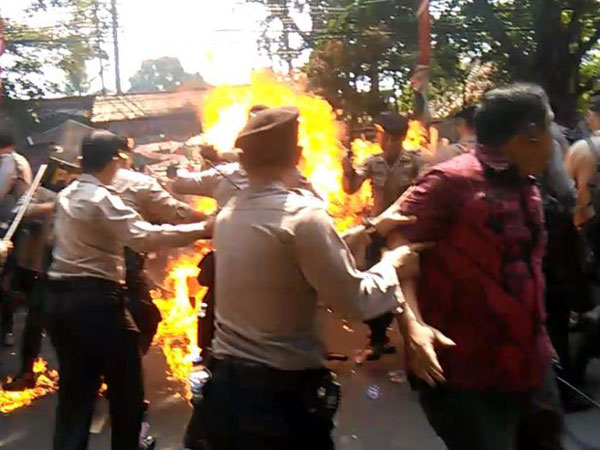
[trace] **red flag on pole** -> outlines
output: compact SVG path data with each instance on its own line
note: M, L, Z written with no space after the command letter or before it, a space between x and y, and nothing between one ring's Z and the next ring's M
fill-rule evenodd
M411 84L413 89L415 102L415 117L422 122L427 123L430 118L427 97L429 78L430 52L430 27L429 0L419 0L417 12L419 55L416 67L411 78Z

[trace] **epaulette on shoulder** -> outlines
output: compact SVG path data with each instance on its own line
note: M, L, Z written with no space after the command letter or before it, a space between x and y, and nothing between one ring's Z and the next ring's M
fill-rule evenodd
M289 191L294 194L295 199L299 206L310 207L326 207L325 202L308 189L298 188L294 188Z

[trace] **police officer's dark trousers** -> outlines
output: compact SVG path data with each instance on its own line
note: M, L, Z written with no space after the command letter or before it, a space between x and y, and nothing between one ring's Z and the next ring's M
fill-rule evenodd
M137 327L125 307L124 294L118 284L97 278L81 278L49 281L45 308L49 335L58 355L60 381L53 450L87 450L90 426L95 402L102 376L108 387L108 395L112 425L112 450L137 450L142 416L144 395Z
M316 411L315 405L321 380L327 369L316 369L300 371L282 371L260 364L234 358L228 358L221 360L213 359L208 365L214 376L203 388L203 400L194 407L194 414L186 432L185 447L196 450L334 450L334 445L331 436L333 421L331 417L324 417Z
M22 362L20 374L29 373L33 372L34 363L40 352L44 328L42 304L45 291L45 275L31 270L21 269L20 274L20 289L25 295L28 310L23 331L21 347L21 352Z
M140 332L139 337L140 348L142 355L146 354L151 346L152 342L162 318L160 311L153 301L151 295L144 267L146 258L144 254L137 253L126 247L125 252L127 297L128 301L127 306Z

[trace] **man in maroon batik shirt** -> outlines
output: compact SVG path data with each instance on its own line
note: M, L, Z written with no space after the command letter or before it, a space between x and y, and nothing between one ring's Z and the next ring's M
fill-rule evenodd
M532 176L543 172L551 151L550 108L537 86L519 84L494 90L486 94L476 111L475 121L479 145L474 153L465 154L432 168L392 206L403 215L417 217L416 223L388 237L389 246L405 242L434 242L432 249L421 255L420 276L413 283L404 279L402 285L407 300L420 310L420 320L440 331L456 343L455 347L440 348L438 355L447 383L435 386L432 378L416 383L422 407L431 425L451 450L560 449L561 415L555 380L550 364L554 354L545 329L543 257L546 238L540 196Z

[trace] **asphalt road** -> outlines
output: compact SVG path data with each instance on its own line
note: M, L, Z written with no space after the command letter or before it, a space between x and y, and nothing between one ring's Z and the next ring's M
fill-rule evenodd
M378 362L356 368L352 361L355 351L363 344L366 331L361 325L352 332L345 331L338 320L329 314L327 318L326 337L332 351L344 353L350 356L350 362L335 362L330 366L339 374L343 388L343 401L337 420L336 438L338 450L443 450L444 446L429 427L419 408L415 395L406 383L392 383L388 373L402 368L400 356L389 356ZM180 442L191 410L182 396L181 386L176 382L167 380L165 361L159 348L153 348L145 361L147 398L152 402L150 416L152 432L158 439L157 450L182 450ZM50 450L56 394L35 401L33 405L4 416L0 415L0 450ZM590 410L566 417L565 450L587 450L600 449L600 411ZM16 348L0 350L0 378L18 367ZM110 436L110 425L106 423L99 434L91 435L90 450L105 450L109 448ZM600 362L594 362L590 375L590 389L600 399ZM50 365L56 367L56 362L50 344L45 340L43 354L50 361ZM106 413L107 407L105 400L99 400L96 407ZM20 330L24 315L20 312L17 322ZM395 342L400 339L395 331L392 335ZM379 395L367 395L369 389Z

